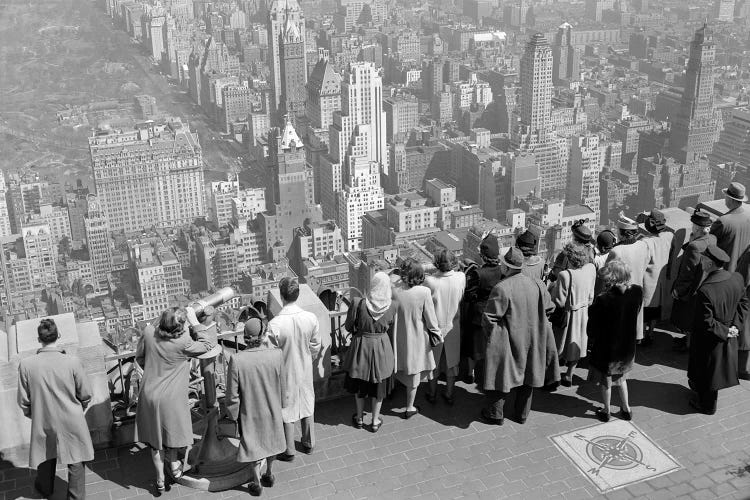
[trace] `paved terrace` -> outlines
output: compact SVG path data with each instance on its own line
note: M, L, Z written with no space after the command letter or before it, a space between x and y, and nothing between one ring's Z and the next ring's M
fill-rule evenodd
M551 393L536 391L530 420L524 426L507 419L502 427L486 425L476 420L484 397L473 388L458 384L455 407L448 407L440 399L434 407L418 396L423 413L406 422L391 409L403 406L403 389L384 405L384 425L377 434L355 429L349 424L354 402L348 398L318 404L316 415L317 445L313 456L299 455L293 463L275 463L276 486L264 489L263 498L315 499L402 498L448 499L461 498L585 499L605 497L611 499L719 498L750 499L750 383L720 392L719 412L713 417L690 412L685 370L688 355L672 353L670 333L659 331L654 346L639 353L629 384L634 424L683 467L679 470L648 480L636 482L604 495L552 442L551 436L599 424L593 413L599 390L577 378L574 386ZM137 446L99 451L87 474L87 493L90 500L152 499L153 473L148 451ZM0 459L0 499L37 498L32 489L33 471ZM176 485L161 498L248 498L245 487L220 493L200 492ZM56 499L64 499L65 483L58 477ZM578 369L578 376L585 378L586 370Z

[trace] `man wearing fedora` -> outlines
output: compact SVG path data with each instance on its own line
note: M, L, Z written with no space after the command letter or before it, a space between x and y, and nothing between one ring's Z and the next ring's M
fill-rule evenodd
M750 211L744 206L747 199L745 186L737 182L731 182L729 187L723 190L728 211L714 222L709 232L717 238L717 246L729 255L729 261L725 267L727 271L734 272L738 259L750 243Z
M748 313L748 301L743 277L738 273L731 273L723 269L730 260L729 255L717 246L710 246L706 249L703 264L706 278L697 290L689 354L688 377L690 388L697 393L697 399L690 399L690 405L699 412L711 415L717 411L718 390L738 385L738 337Z
M554 309L554 305L546 288L540 280L531 278L522 273L524 258L522 252L514 246L499 259L504 277L493 289L482 315L482 323L486 337L484 385L488 405L481 412L481 419L489 424L502 425L504 418L504 404L511 391L515 391L515 417L519 423L525 423L531 408L533 389L560 381L557 351L553 331L546 315Z
M692 316L695 305L694 296L703 277L703 270L701 265L702 255L709 246L716 245L716 237L709 232L712 222L708 212L696 209L691 217L692 227L688 242L682 246L682 252L676 277L672 285L671 293L674 300L671 313L671 323L686 335L682 338L674 339L674 349L680 351L686 350L689 332L692 326ZM666 268L672 269L671 262ZM671 258L675 258L677 253L673 253Z

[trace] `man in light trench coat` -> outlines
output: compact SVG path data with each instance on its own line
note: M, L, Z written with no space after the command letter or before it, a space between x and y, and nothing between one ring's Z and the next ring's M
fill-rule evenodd
M299 296L299 285L296 279L284 278L279 283L280 294L283 305L282 309L268 324L269 340L281 348L285 375L284 382L284 393L287 399L287 403L282 410L282 415L287 446L286 451L278 456L279 460L290 462L295 456L294 433L295 422L301 421L302 435L301 448L304 453L311 454L314 447L314 409L315 397L313 383L313 364L317 363L321 350L321 341L318 321L316 315L299 307L296 303Z
M88 378L79 359L66 353L55 344L60 337L54 319L42 319L38 329L38 338L43 347L34 355L20 361L19 368L18 402L25 415L32 419L29 466L37 469L36 488L44 497L53 495L56 465L58 460L68 467L68 499L85 499L85 462L93 460L94 452L89 430L83 412L93 397Z

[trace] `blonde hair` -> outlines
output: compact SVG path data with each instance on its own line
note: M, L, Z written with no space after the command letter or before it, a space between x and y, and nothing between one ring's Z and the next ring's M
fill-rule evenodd
M614 286L621 285L626 285L630 284L631 274L631 270L628 264L618 258L607 263L599 272L599 276L604 284L604 288L608 289Z

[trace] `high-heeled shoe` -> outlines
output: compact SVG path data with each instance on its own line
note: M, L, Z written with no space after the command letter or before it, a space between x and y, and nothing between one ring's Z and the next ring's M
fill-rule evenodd
M352 415L352 423L354 427L358 429L362 429L363 425L363 420L360 416L359 418L356 413Z
M378 432L383 423L383 419L378 419L378 421L373 421L370 426L370 430L373 434L374 433Z

